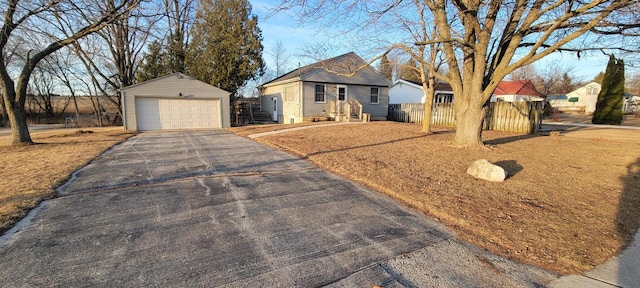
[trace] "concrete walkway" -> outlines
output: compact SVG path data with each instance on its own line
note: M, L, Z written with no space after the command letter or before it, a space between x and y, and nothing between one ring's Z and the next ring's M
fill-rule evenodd
M584 273L584 275L571 275L562 277L548 284L548 286L554 288L571 288L575 287L592 288L601 288L622 287L629 288L640 287L640 232L635 235L634 240L630 246L619 255L600 265L591 271Z
M322 170L304 160L223 131L144 132L114 147L74 174L71 180L59 189L57 197L44 203L0 239L0 283L7 287L60 286L65 287L89 286L220 287L388 287L539 287L557 278L553 274L530 266L519 264L458 241L440 224L377 193Z
M636 130L640 130L640 127L635 126L613 125L590 124L568 122L543 122L542 125L557 126L581 127L595 128L604 129L615 129Z
M322 124L305 126L289 128L284 129L280 130L257 133L248 135L247 137L252 139L270 135L272 135L289 132L314 128L330 126L341 125L362 124L367 122L334 122L336 123Z

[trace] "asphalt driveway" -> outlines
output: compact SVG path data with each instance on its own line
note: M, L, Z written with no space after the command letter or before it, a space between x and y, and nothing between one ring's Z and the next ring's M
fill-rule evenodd
M59 189L59 197L45 202L14 229L0 238L0 281L6 286L166 286L289 287L345 286L362 287L381 285L388 287L416 287L432 283L437 286L537 286L555 277L549 273L514 263L455 241L451 234L439 225L379 194L319 169L306 161L222 131L196 131L192 132L159 132L143 133L111 149L75 174L70 181Z

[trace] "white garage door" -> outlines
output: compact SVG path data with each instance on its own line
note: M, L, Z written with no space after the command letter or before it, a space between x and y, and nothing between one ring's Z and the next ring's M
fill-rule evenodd
M220 119L221 115L219 110L220 104L219 100L203 99L173 99L151 98L136 98L135 102L136 108L136 117L138 130L184 129L221 128Z

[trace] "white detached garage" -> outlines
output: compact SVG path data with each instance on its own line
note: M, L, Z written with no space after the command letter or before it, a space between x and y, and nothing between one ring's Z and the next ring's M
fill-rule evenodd
M189 76L181 73L175 73L169 75L126 87L121 89L123 107L124 129L129 130L137 130L141 131L171 129L201 129L224 128L230 126L230 93Z

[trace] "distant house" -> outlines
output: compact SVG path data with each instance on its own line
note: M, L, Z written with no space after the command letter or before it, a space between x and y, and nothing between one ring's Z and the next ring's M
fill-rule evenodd
M551 94L553 95L549 95L546 97L546 101L553 107L556 107L562 103L566 103L568 99L568 96L565 94Z
M544 97L538 92L533 84L530 80L522 80L518 81L500 81L491 98L491 102L501 101L510 102L533 101L544 101ZM425 98L421 83L404 80L397 80L391 88L389 93L390 97L390 104L411 103L425 103ZM446 83L437 83L435 89L434 104L449 103L454 103L453 91L450 85Z
M579 88L564 95L556 95L548 97L548 100L551 106L561 111L568 112L581 112L587 114L591 114L595 112L598 95L601 90L601 84L595 82L591 82ZM640 97L627 92L624 93L623 104L622 108L623 112L628 114L637 112L640 105Z
M640 112L640 96L637 96L630 93L625 93L625 98L623 104L623 112L626 114L635 114L639 112Z
M583 112L587 114L592 114L595 110L598 95L601 89L601 85L596 82L591 82L573 91L566 94L567 98L562 100L556 101L556 103L552 103L552 107L557 108L561 111L576 111Z
M299 123L317 118L330 118L338 120L348 120L361 118L363 113L368 113L373 120L385 120L388 112L390 81L380 74L355 53L351 52L336 57L298 68L271 81L261 85L260 101L262 111L271 114L273 120L279 123Z
M426 98L421 83L409 80L399 79L391 87L389 92L390 104L415 103L425 103ZM453 92L450 85L446 83L437 83L435 86L434 103L449 103L453 102Z
M496 88L493 93L492 97L490 98L490 102L496 102L500 101L509 102L536 102L545 100L543 96L538 92L531 80L519 80L517 81L501 81Z

